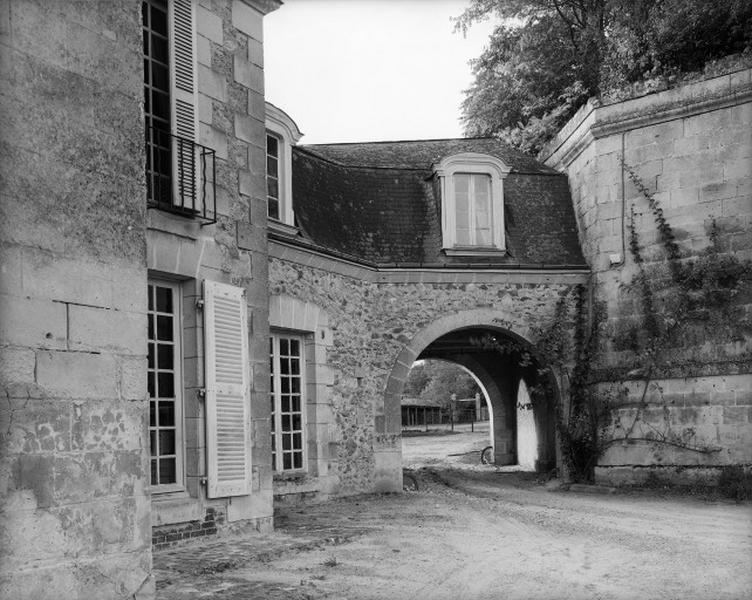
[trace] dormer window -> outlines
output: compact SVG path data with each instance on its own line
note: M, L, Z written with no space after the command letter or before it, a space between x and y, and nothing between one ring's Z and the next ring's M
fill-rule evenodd
M448 255L463 255L495 254L505 251L503 201L503 180L511 169L498 159L487 155L470 153L463 153L446 158L433 168L440 181L442 209L442 228L443 248Z
M293 227L295 222L292 199L292 155L291 148L302 136L296 125L288 115L271 104L266 103L266 168L267 190L267 213L270 225L280 227L284 230L286 226Z

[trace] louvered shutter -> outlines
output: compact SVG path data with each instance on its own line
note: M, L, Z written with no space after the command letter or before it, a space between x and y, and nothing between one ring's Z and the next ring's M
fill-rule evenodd
M251 446L250 441L250 386L246 299L244 289L220 283L204 281L204 311L206 374L206 405L208 498L247 495L250 491Z
M198 174L199 159L195 144L198 129L196 51L195 0L171 0L170 7L171 107L171 117L172 133L178 137L173 140L173 200L175 205L190 210L201 210L198 195Z

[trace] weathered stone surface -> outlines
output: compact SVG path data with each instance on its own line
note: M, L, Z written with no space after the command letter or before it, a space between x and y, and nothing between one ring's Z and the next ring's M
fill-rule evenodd
M741 260L749 258L751 241L747 233L752 225L752 189L744 183L749 180L752 151L752 130L744 125L752 107L749 101L750 71L695 82L672 90L596 108L585 120L583 112L564 127L546 163L568 173L585 256L593 270L597 296L607 303L609 345L604 357L607 367L625 372L634 367L635 355L627 350L630 328L644 320L641 295L628 287L639 274L629 251L630 209L635 211L635 228L658 309L678 293L669 280L665 251L646 200L633 184L619 157L636 174L662 208L664 218L672 228L682 257L696 258L710 246L711 223L716 222L718 250ZM680 465L664 470L665 477L681 482L680 466L747 463L752 459L748 442L752 432L745 409L737 407L739 394L747 391L752 380L749 332L738 331L738 319L752 314L749 292L744 289L733 298L737 316L725 327L701 323L692 324L674 348L666 349L669 377L655 378L645 398L650 406L640 416L631 435L645 440L611 447L601 461L600 476L619 481L633 476L637 482L646 472L616 465ZM612 416L623 427L612 432L618 439L635 419L635 409L618 404ZM644 382L627 382L625 402L638 405ZM595 139L586 140L587 131L598 132ZM700 469L692 471L700 477L712 472ZM612 219L611 230L603 228L604 221ZM616 264L611 263L611 254L617 254Z

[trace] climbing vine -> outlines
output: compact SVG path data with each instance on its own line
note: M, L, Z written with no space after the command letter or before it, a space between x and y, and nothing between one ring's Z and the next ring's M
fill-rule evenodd
M617 368L604 366L602 362L606 309L603 303L590 300L584 285L573 288L560 295L551 322L537 329L533 346L529 348L514 340L483 339L479 343L509 356L522 369L536 369L536 384L529 387L533 406L552 398L557 399L555 409L563 459L570 477L576 481L592 481L596 463L606 450L616 444L645 443L675 447L688 451L709 454L721 449L697 440L694 428L686 427L679 432L673 430L668 403L657 402L662 419L645 419L645 412L656 397L663 398L663 391L656 380L669 374L684 371L694 363L692 357L681 356L680 350L711 338L718 343L743 339L752 327L736 299L752 280L752 263L724 250L717 221L711 220L708 227L709 246L697 256L683 252L659 202L631 167L623 163L630 180L646 202L653 217L662 254L647 260L637 225L637 208L632 204L628 224L629 250L636 272L622 287L624 296L633 295L637 309L628 328L610 334L616 350L625 350L624 365ZM553 373L557 375L569 402L560 402ZM628 385L637 391L637 401L631 401ZM616 407L632 409L617 414Z

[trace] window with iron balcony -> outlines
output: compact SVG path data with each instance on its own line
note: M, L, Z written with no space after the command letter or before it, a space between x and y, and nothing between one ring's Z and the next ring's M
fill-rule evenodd
M190 217L199 218L208 223L216 221L215 183L215 151L195 141L198 128L197 99L195 2L191 0L145 0L142 4L144 71L144 89L146 172L148 206Z

